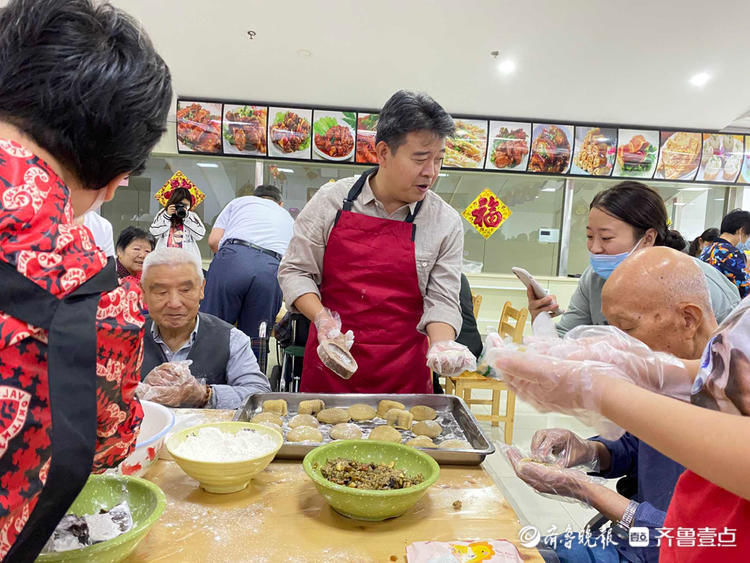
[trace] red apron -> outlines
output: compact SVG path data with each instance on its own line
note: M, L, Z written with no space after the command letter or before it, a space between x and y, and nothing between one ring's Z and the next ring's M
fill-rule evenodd
M356 337L351 352L358 363L358 369L349 380L342 379L323 364L317 354L318 341L315 326L311 326L306 346L300 388L304 392L351 393L432 393L431 373L426 365L427 337L416 330L423 313L423 299L418 282L414 240L416 227L413 222L421 206L420 201L404 222L368 216L350 211L353 203L361 192L367 177L374 171L367 171L359 178L350 191L331 231L324 256L321 299L324 306L340 314L343 331L351 329Z

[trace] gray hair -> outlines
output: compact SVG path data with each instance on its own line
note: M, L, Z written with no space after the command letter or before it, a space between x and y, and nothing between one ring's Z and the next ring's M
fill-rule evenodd
M406 135L411 132L422 131L429 131L442 139L455 133L455 126L452 117L432 98L427 94L404 90L400 90L391 96L381 110L376 128L376 143L384 141L394 153L405 141Z
M187 250L179 248L161 247L149 253L146 257L143 264L141 278L143 281L147 276L147 272L150 267L161 265L167 265L172 266L184 264L192 264L195 268L197 274L200 280L203 280L203 275L202 264L199 258L193 253Z

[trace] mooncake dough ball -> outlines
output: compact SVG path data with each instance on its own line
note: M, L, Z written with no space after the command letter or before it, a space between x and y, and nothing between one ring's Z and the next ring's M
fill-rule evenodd
M319 429L306 426L300 426L289 431L286 438L288 442L303 442L307 441L320 443L324 440L322 434Z
M314 415L316 414L325 408L325 402L319 399L314 399L312 400L307 400L301 401L298 405L298 414L309 414Z
M411 427L413 420L413 415L405 410L393 408L386 413L385 419L387 423L392 426L396 426L397 428L408 429Z
M387 425L381 425L375 427L371 432L368 439L375 440L379 440L397 443L401 443L401 435L399 431L392 427Z
M257 423L260 425L265 426L273 429L283 436L282 427L272 422L262 421Z
M414 417L414 421L433 420L437 417L437 411L430 407L422 405L417 405L410 408L409 411Z
M295 428L303 426L307 426L317 428L319 424L318 420L314 416L307 414L298 414L291 418L288 424L290 428Z
M355 421L364 421L373 419L377 413L376 409L369 405L363 404L353 404L348 409L348 413L351 419Z
M350 421L350 418L347 409L341 408L330 408L322 410L317 414L317 418L321 423L332 424L336 424Z
M427 448L437 448L436 444L428 437L423 435L421 435L407 441L406 445L414 447Z
M472 449L472 446L468 442L464 440L454 439L450 439L444 441L437 446L441 449Z
M362 438L362 431L356 424L348 423L340 423L331 427L330 436L333 440L346 440L350 439L354 440Z
M251 422L257 422L255 423L264 422L270 422L279 426L282 426L283 424L282 418L277 414L272 412L262 412L255 415L251 420Z
M437 422L433 420L427 420L425 421L416 422L412 427L412 432L417 435L426 436L430 438L434 438L438 436L442 433L442 426Z
M263 402L262 407L262 412L270 412L275 413L281 416L288 414L288 406L286 400L282 399L276 400L267 400Z
M388 400L381 400L378 405L377 414L379 418L385 418L386 413L391 409L395 408L405 410L405 406L401 403L396 401Z

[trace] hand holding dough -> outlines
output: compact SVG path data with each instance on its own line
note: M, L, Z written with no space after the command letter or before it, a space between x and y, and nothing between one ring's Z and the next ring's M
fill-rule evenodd
M437 422L432 420L426 420L415 423L412 428L412 432L417 435L426 436L430 438L434 438L438 436L442 433L442 429L441 425Z
M320 443L324 440L321 432L317 428L313 428L308 426L300 426L289 431L287 435L287 442L303 442L307 441Z
M289 422L289 428L295 428L305 426L317 428L319 424L318 420L314 416L307 414L298 414L293 417Z
M383 425L374 428L367 439L375 440L379 440L397 443L401 443L401 436L400 432L391 426Z
M376 409L369 405L360 403L351 405L348 409L348 413L351 419L357 421L364 421L373 419L377 415Z
M436 410L430 407L422 405L416 405L409 409L413 416L415 421L432 420L436 418L437 414Z
M341 408L329 408L319 411L316 418L322 423L329 424L336 424L350 421L350 418L347 409Z
M405 406L401 403L396 401L388 400L381 400L378 405L377 414L379 418L385 418L386 413L391 409L395 408L405 410Z
M362 435L362 432L356 424L348 423L339 423L332 427L330 433L330 437L334 440L344 440L353 439L351 440L361 439Z

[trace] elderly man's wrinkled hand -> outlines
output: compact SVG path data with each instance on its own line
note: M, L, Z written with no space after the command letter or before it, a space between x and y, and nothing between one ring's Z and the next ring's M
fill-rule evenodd
M587 487L589 483L585 474L580 471L573 469L562 468L556 465L551 465L523 457L520 451L516 448L507 448L505 452L517 476L526 483L540 493L551 494L588 502Z
M531 454L534 459L559 465L563 467L575 467L584 466L590 471L598 471L600 463L596 446L593 442L581 438L569 430L557 428L537 430L532 438L531 449Z
M430 347L427 353L427 365L430 369L439 374L445 376L455 376L460 374L465 371L474 371L477 367L476 359L469 349L464 345L454 341L448 340L433 343Z

